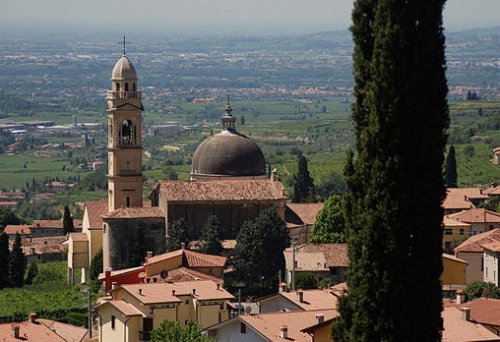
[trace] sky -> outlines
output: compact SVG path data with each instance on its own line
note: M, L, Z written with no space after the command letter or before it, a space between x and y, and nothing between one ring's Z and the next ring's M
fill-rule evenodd
M349 28L353 0L0 0L0 27L23 28L41 27L50 29L77 28L100 30L109 29L123 32L140 31L203 32L274 33L291 33L342 30ZM448 0L444 14L445 30L454 31L485 27L500 26L500 0Z

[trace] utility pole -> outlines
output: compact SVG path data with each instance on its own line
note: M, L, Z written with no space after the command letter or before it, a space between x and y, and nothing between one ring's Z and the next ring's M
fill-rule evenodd
M239 317L241 310L241 289L238 289L238 307L237 314Z

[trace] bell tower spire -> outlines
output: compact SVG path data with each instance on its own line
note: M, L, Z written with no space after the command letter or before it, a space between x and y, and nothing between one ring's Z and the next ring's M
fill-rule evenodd
M132 63L125 54L126 41L124 36L123 44L124 48L124 55L118 60L113 69L111 77L111 90L107 92L108 132L108 211L112 211L120 207L141 207L143 203L142 150L142 140L141 131L143 106L140 91L138 91L136 70Z

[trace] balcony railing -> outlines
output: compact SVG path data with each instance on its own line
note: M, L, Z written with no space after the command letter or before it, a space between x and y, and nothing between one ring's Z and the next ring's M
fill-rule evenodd
M107 91L107 99L113 100L120 99L141 99L142 93L143 92L137 91L119 91L121 92L113 91Z

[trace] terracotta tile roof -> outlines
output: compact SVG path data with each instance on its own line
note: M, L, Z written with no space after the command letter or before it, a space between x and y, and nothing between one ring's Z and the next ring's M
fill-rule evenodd
M296 270L303 271L329 271L329 267L347 267L349 263L347 252L347 244L303 244L295 247L295 258L297 265ZM287 269L292 269L292 248L290 247L285 249L284 253Z
M471 208L475 208L474 204L469 200L471 197L466 195L470 193L469 192L461 190L465 188L457 188L453 189L448 187L447 191L447 195L444 201L443 200L442 206L444 209L453 210L462 209L460 210Z
M87 235L84 233L70 233L70 235L69 240L81 242L82 241L88 241Z
M251 315L242 315L238 316L239 320L245 323L270 341L283 341L284 339L280 338L280 328L283 326L287 326L288 330L288 340L298 342L310 342L312 339L310 335L301 331L317 324L316 314L324 314L324 321L330 321L339 315L336 310L319 310L315 311L297 311L289 312L267 313Z
M82 327L76 326L69 324L51 320L45 319L37 319L37 321L43 324L49 328L54 331L66 341L70 341L79 342L83 340L87 334L88 330Z
M183 267L178 268L168 272L168 277L164 280L160 278L161 281L172 282L185 282L205 280L209 280L222 285L224 282L223 280L212 275L208 275L189 268Z
M493 241L491 242L485 243L480 246L483 247L483 248L493 252L500 252L500 241Z
M190 282L168 283L130 284L131 285L124 285L113 291L120 291L121 288L133 296L143 304L168 303L173 303L182 302L177 296L193 296L199 300L224 300L235 299L232 295L221 287L217 289L217 283L210 281L192 281ZM141 294L139 294L139 289L141 289ZM195 292L193 295L193 288Z
M341 295L345 292L347 292L347 283L345 282L343 282L330 287L330 288L334 294Z
M103 224L101 216L108 212L108 200L101 200L99 201L90 201L86 203L86 208L89 220L90 225L89 229L93 229L102 230Z
M17 233L19 233L21 235L30 235L32 234L30 225L7 225L4 230L5 233L9 235L14 235Z
M33 220L33 221L32 225L33 229L40 228L52 228L63 229L63 220L59 219L60 220ZM76 219L73 220L74 226L76 228L81 228L82 226L82 220Z
M324 208L324 203L288 203L285 208L285 221L287 224L287 226L312 225L316 222L316 217L319 211Z
M448 218L468 223L500 223L500 214L492 211L487 210L483 208L471 208L473 209L466 210L456 213L447 215Z
M450 217L444 216L443 219L443 223L444 227L463 227L468 228L466 227L471 227L471 224L459 221L459 220L448 218Z
M466 264L470 264L468 262L462 259L456 257L452 255L445 253L443 253L442 256L442 258Z
M224 267L227 260L227 258L222 256L212 255L200 253L193 251L185 249L180 249L178 250L154 256L148 259L145 265L150 265L159 262L174 258L180 255L184 255L187 263L187 267L193 268L200 267Z
M484 244L497 241L500 241L500 227L489 231L472 236L465 241L454 249L455 253L460 252L478 252L482 253L484 249L482 246Z
M68 246L63 242L67 241L65 236L59 236L57 237L45 237L26 239L22 239L22 250L26 256L33 255L42 255L59 253L63 253L67 252ZM12 247L14 241L10 241Z
M442 335L442 342L463 342L496 341L500 341L500 337L491 332L480 324L469 321L465 321L462 317L462 313L455 307L445 307L442 314L444 329Z
M480 298L460 305L458 306L462 308L466 307L470 308L470 315L471 319L479 323L484 324L496 326L500 326L500 299Z
M500 186L495 186L497 187L491 187L484 190L483 189L483 193L489 196L500 196Z
M144 267L142 266L136 266L138 267L134 267L123 269L112 271L111 272L111 277L122 275L130 273L138 272L142 272L144 271ZM98 279L99 281L105 280L105 274L104 272L99 274Z
M98 310L104 306L109 305L111 305L125 316L142 316L142 314L137 308L130 304L122 300L108 300L110 301L105 301L99 304L94 307L97 311Z
M305 311L317 310L322 309L324 310L329 309L337 309L338 297L334 295L330 289L320 290L322 289L312 289L310 290L302 290L302 302L299 301L298 295L297 291L285 292L280 292L279 294L301 308Z
M162 210L158 207L122 207L101 216L104 219L113 219L134 218L164 218L165 216Z
M65 342L65 340L45 325L40 323L23 322L19 323L8 323L0 324L0 335L3 342L17 342L21 341L46 342ZM20 327L19 334L20 338L15 338L11 336L13 325Z
M168 202L200 202L223 201L264 201L281 200L285 201L288 198L281 182L263 178L255 179L218 179L185 181L160 181L156 188L159 189L161 198Z

